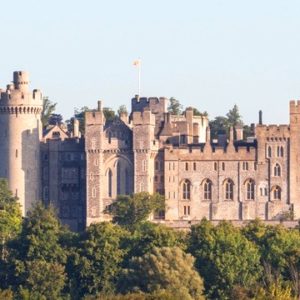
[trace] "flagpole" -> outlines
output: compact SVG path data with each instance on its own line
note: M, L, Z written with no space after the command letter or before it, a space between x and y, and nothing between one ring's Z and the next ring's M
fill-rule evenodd
M141 96L141 60L139 57L138 62L139 60L138 69L138 95Z

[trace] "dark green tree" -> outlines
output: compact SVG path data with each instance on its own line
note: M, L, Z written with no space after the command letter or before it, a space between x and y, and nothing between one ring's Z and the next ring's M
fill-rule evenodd
M228 122L228 126L232 126L233 127L237 125L243 125L243 123L241 115L240 115L238 106L235 104L232 109L230 109L228 113L226 115Z
M52 102L48 97L44 97L43 100L43 109L41 119L43 127L47 127L50 116L55 112L57 103Z
M151 213L155 212L156 210L165 209L165 204L164 197L157 193L152 195L146 192L142 192L131 195L122 195L118 196L117 200L111 204L107 211L113 216L113 222L121 225L130 226L128 227L134 226L143 221L147 220Z
M115 112L112 108L106 107L103 108L103 113L105 117L106 121L109 121L114 119L115 117Z
M183 106L179 103L181 102L173 97L171 97L169 101L168 112L169 112L174 115L178 115L182 114Z
M121 269L121 265L124 257L127 251L126 246L126 242L129 238L129 233L125 230L117 225L106 222L90 225L85 232L82 233L80 237L77 249L77 254L73 256L68 268L69 276L71 279L73 286L73 294L82 297L85 295L95 295L99 293L108 294L114 293Z
M20 206L18 202L16 197L14 197L8 187L7 181L4 179L0 179L0 235L1 247L0 249L1 253L0 260L5 260L7 255L7 248L6 246L7 242L16 237L19 233L21 229L22 218Z
M228 119L225 117L221 116L217 116L215 119L209 122L210 129L212 138L215 139L217 138L219 133L224 133L228 135L229 129Z
M259 251L255 244L248 240L241 234L240 230L228 222L222 222L217 226L213 226L209 221L202 220L200 224L191 227L189 251L196 257L196 266L205 281L206 294L209 298L216 299L227 299L230 295L233 287L237 285L249 288L260 278L262 270L260 260L260 256Z
M154 248L151 252L147 253L141 257L135 257L130 261L129 266L124 272L122 279L122 289L126 291L141 291L147 293L164 290L168 291L175 295L181 294L181 299L204 299L202 294L203 288L203 283L201 278L194 268L194 258L189 254L184 253L179 247L164 247L162 248Z

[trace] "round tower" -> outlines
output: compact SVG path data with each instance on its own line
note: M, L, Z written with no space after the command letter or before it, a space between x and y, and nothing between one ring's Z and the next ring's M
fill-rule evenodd
M28 73L23 71L18 71L13 73L13 83L7 85L6 90L0 90L0 177L8 178L9 188L19 199L23 215L25 215L35 201L39 199L40 194L39 190L40 176L40 143L42 131L41 115L43 104L42 95L39 90L29 91L29 85Z

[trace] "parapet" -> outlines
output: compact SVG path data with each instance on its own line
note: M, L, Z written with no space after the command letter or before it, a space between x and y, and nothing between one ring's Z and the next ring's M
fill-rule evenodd
M164 97L152 97L146 98L148 97L143 97L135 96L131 101L131 108L132 112L141 112L146 108L150 108L150 110L154 113L163 113L167 112L168 99Z
M134 126L139 125L151 125L155 126L155 116L148 107L142 112L136 111L132 112L132 118L133 124Z
M266 137L289 137L290 133L290 129L289 125L276 125L270 124L272 125L260 125L256 126L255 133L256 131L256 136L259 137L261 136Z

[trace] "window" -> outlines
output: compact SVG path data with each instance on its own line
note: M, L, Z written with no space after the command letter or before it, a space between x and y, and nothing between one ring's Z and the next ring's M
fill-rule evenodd
M243 162L243 170L248 170L249 167L248 162Z
M281 176L281 168L279 164L277 163L274 168L274 176L278 176L277 177Z
M250 179L248 181L247 179L246 186L246 199L249 200L254 200L255 198L255 184L254 180Z
M284 149L282 145L280 148L280 156L283 157L284 155Z
M108 175L108 197L112 197L112 172L109 168Z
M211 200L212 198L212 182L208 179L207 178L204 182L204 200Z
M128 195L130 194L130 177L128 169L126 167L125 172L125 194Z
M18 158L18 149L16 149L15 153L15 157Z
M272 155L272 150L270 146L268 146L267 151L267 157L269 157L269 159Z
M191 185L189 181L187 180L186 179L183 183L182 188L183 194L183 198L184 200L188 200L190 199L190 195Z
M222 170L225 171L225 164L226 163L222 162Z
M94 188L96 187L92 188L92 198L96 198L96 188Z
M218 167L218 166L217 162L214 162L214 170L217 171Z
M157 161L155 161L155 170L159 170L159 162Z
M121 193L121 165L119 160L117 163L117 195L120 195Z
M190 215L190 206L184 206L184 215L186 216Z
M189 168L188 163L187 161L185 164L185 169L187 172Z
M193 165L193 170L196 171L196 162L194 162Z
M147 171L147 162L148 161L144 160L142 162L142 167L143 171Z
M233 181L231 179L227 179L225 182L225 200L233 200Z
M109 131L108 136L108 143L111 144L112 133Z
M279 186L275 186L272 191L273 193L273 199L276 200L280 200L281 198L281 188Z

